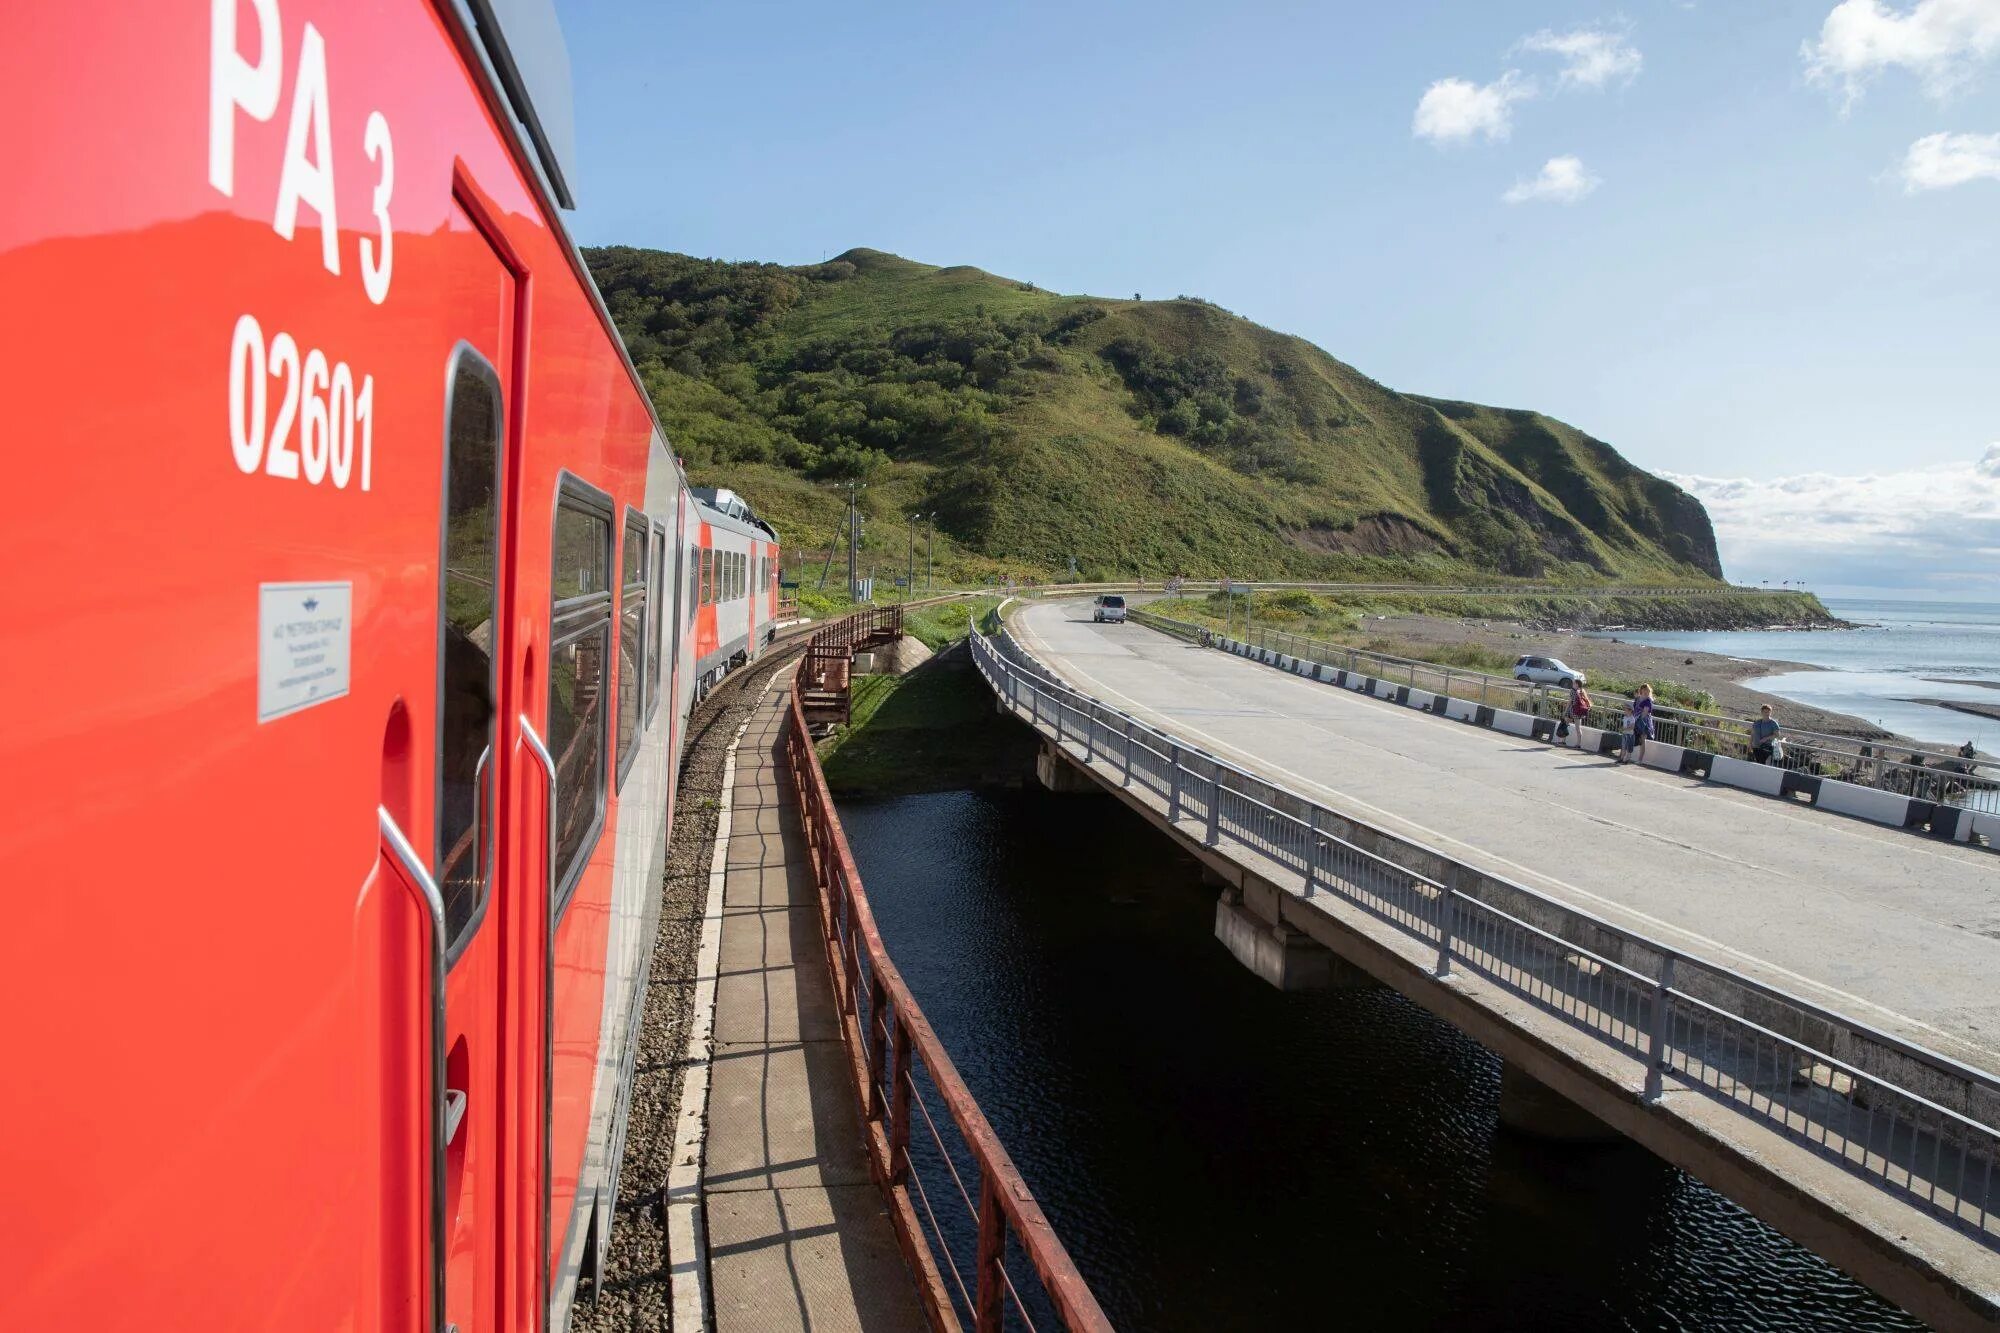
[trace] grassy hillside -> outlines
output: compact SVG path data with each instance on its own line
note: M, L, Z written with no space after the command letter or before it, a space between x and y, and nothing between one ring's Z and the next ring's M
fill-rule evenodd
M1073 557L1083 577L1196 576L1453 579L1471 572L1557 580L1691 583L1720 575L1712 531L1699 502L1580 432L1542 416L1398 394L1300 339L1269 331L1201 300L1141 301L1062 296L966 267L938 268L863 249L813 267L726 263L618 246L585 253L671 436L697 482L742 490L797 551L831 544L849 481L860 481L869 563L900 569L908 551L908 515L936 511L941 571L959 579L1062 571Z

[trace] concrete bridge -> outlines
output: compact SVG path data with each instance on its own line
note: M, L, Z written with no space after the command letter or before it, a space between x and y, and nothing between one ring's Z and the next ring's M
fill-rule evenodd
M1017 608L1008 635L980 647L979 661L1001 704L1041 730L1045 783L1110 790L1197 856L1221 884L1216 933L1245 964L1279 987L1389 984L1503 1055L1503 1120L1553 1137L1624 1134L1674 1162L1937 1327L2000 1325L2000 1078L2000 881L1994 854L1649 770L1424 713L1130 625L1093 625L1086 603L1051 602Z

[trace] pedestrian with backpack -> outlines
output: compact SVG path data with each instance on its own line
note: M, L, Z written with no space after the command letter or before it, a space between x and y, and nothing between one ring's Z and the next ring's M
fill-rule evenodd
M1574 738L1576 747L1580 750L1584 748L1582 733L1583 727L1592 710L1592 702L1581 681L1572 679L1569 685L1564 727L1565 734Z

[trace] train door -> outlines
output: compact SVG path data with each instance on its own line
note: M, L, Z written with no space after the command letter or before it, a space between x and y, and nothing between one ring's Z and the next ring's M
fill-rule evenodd
M504 600L511 437L510 395L515 338L516 278L462 202L454 198L440 260L444 269L443 319L453 344L444 372L444 444L441 499L434 859L450 937L445 1012L445 1149L446 1319L462 1333L499 1329L502 1190L514 1188L506 1162L502 1037L506 938L517 877L498 853L506 845L501 756L506 752L501 664L511 646Z

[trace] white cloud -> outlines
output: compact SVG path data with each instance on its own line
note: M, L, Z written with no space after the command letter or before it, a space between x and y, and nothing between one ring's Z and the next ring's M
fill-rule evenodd
M1769 479L1723 478L1663 474L1704 502L1715 526L1726 569L1733 578L1749 580L1799 578L1818 584L1898 588L1947 594L2000 595L2000 443L1994 443L1975 461L1907 471L1850 476L1816 473Z
M1574 204L1596 189L1601 181L1588 172L1578 157L1565 155L1548 159L1535 177L1520 179L1502 195L1504 201L1511 204L1540 201Z
M1904 189L1909 193L1950 188L1981 179L2000 180L2000 133L1987 135L1948 133L1935 133L1919 139L1911 145L1900 168Z
M1494 82L1482 85L1458 78L1445 78L1432 83L1421 97L1413 121L1413 134L1441 144L1462 143L1482 135L1490 141L1506 139L1511 132L1513 104L1537 95L1533 82L1523 79L1517 71L1509 70Z
M1601 29L1581 29L1564 33L1544 29L1521 40L1516 50L1559 55L1564 63L1558 79L1564 87L1600 89L1615 80L1628 83L1639 74L1643 62L1641 54L1622 34Z
M1872 76L1887 69L1901 68L1917 76L1931 96L1947 96L1969 80L1977 64L2000 53L2000 0L1919 0L1907 9L1893 8L1879 0L1842 0L1827 15L1817 41L1809 40L1801 47L1809 78L1819 83L1840 85L1851 104Z

